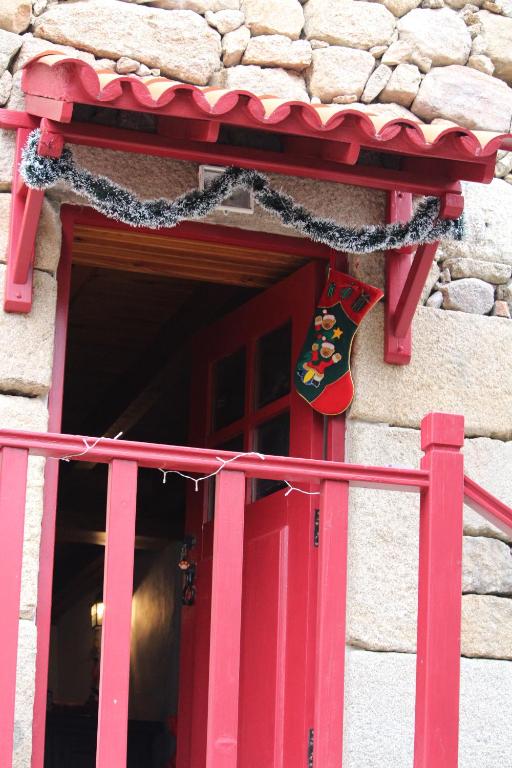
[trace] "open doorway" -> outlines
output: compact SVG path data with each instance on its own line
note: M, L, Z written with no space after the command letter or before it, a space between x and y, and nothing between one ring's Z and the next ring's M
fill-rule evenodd
M72 273L62 431L73 434L116 436L122 431L122 439L188 445L191 360L202 352L191 344L209 324L252 297L258 289L74 264ZM54 574L45 768L93 768L95 761L104 554L107 466L63 461L60 472ZM184 479L168 475L165 486L158 471L139 470L136 541L133 596L128 743L129 768L168 768L173 765L178 693L180 615L182 580L177 566L184 534L186 488Z

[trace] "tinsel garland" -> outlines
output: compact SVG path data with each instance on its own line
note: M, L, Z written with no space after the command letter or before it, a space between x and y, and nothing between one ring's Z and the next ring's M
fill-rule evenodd
M64 180L76 193L85 197L95 209L106 216L135 227L146 227L155 229L175 227L181 220L206 217L237 189L252 190L256 202L267 211L279 218L284 225L303 233L314 241L322 243L338 251L361 254L382 250L396 249L404 246L435 241L444 238L459 240L463 238L463 220L439 220L439 200L431 196L420 202L409 222L379 226L371 225L360 228L343 227L332 220L315 216L288 195L272 188L265 176L255 171L229 167L205 190L192 190L171 201L164 199L142 200L128 190L104 176L96 176L75 163L71 150L65 147L60 158L43 157L36 152L41 132L37 128L30 135L23 151L20 172L28 187L45 190Z

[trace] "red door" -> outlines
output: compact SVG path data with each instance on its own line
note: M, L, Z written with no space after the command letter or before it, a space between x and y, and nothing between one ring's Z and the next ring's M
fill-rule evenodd
M245 523L240 684L238 768L297 768L307 765L308 737L312 725L313 623L314 515L318 497L294 492L287 495L282 483L257 480L247 482ZM322 265L311 263L211 326L193 348L205 351L195 362L192 387L191 444L228 450L318 458L322 457L323 427L321 418L294 391L294 365L309 326L324 271ZM195 605L183 607L178 750L178 768L205 768L213 517L213 482L207 481L188 494L187 529L198 541L190 556L197 562Z

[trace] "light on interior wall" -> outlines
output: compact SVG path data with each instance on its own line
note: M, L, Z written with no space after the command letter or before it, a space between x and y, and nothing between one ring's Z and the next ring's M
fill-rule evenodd
M91 624L93 629L101 628L103 622L104 610L104 604L101 600L101 595L96 600L91 606Z

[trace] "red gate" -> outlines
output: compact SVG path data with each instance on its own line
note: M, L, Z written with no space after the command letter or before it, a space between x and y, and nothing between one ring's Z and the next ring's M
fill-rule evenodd
M308 459L246 455L222 469L217 476L214 538L206 768L237 768L241 589L232 589L242 571L245 478L259 478L320 485L320 513L316 640L316 671L314 721L314 767L341 768L342 757L348 490L351 486L420 493L420 546L415 745L414 768L457 768L458 758L462 529L463 500L500 527L512 529L512 510L463 475L463 420L460 416L429 414L421 424L421 442L425 454L419 469L362 466ZM0 430L0 536L5 545L0 563L0 613L3 623L0 659L0 766L12 767L15 686L27 463L29 454L58 460L66 457L109 464L104 592L105 614L103 623L97 753L97 768L126 768L131 599L132 595L137 473L139 467L207 474L219 469L218 455L226 462L235 455L231 452L42 433ZM84 440L92 447L84 454Z

